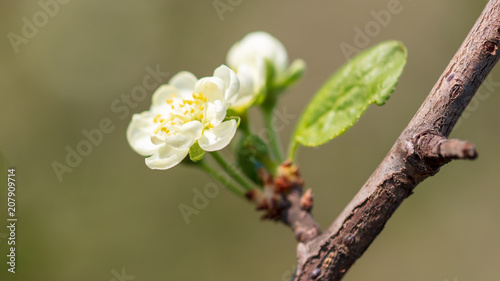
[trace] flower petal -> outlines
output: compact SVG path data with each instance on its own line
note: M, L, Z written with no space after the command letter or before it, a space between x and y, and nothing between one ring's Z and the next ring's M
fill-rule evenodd
M224 119L226 116L227 112L226 108L222 102L223 101L218 101L212 102L207 104L206 115L206 122L208 122L215 126L219 125Z
M151 132L150 137L151 142L156 145L161 145L165 143L167 139L168 135L165 133L161 131L160 132L156 132L158 133Z
M219 100L224 101L224 90L225 88L224 83L220 78L214 77L206 77L201 79L196 83L195 88L195 92L200 92L204 94L207 98L207 102L212 102L216 100Z
M150 157L145 159L145 162L148 167L152 169L158 169L163 170L168 169L178 164L187 156L189 149L181 150L170 147L168 145L164 145L159 148L157 152Z
M226 121L215 127L204 131L203 135L199 138L198 143L203 150L208 151L215 151L220 150L227 146L230 142L234 136L236 132L237 126L236 120L230 120Z
M134 114L130 123L127 130L127 139L130 145L135 151L141 155L146 156L153 154L159 147L151 142L150 136L151 132L159 125L153 122L154 118L154 112L146 111L139 114Z
M195 85L198 79L197 79L195 75L190 72L186 71L181 71L183 72L180 72L170 79L169 84L170 85L178 89L180 93L182 98L189 98L193 92L194 90Z
M152 99L151 110L157 113L161 113L167 115L170 110L170 106L166 103L167 99L170 99L174 97L172 96L179 96L180 94L178 89L170 85L161 85L155 92L152 97Z
M236 68L242 64L248 64L256 66L259 59L268 59L274 65L277 76L281 75L288 67L288 56L285 48L280 41L271 35L265 32L252 32L247 35L240 41L233 45L228 53L227 58L228 65L232 68Z
M198 121L192 121L187 123L186 123L181 126L179 132L174 135L171 135L166 138L166 144L174 148L182 150L189 149L201 135L203 130L203 125Z
M251 106L260 90L263 85L257 83L259 79L259 75L255 69L246 64L242 64L244 65L239 66L237 70L238 73L237 76L240 82L240 89L236 100L231 106L231 108L237 111L242 111Z
M219 66L214 72L214 77L218 77L223 81L225 88L224 96L225 102L226 107L228 107L236 101L240 87L240 83L238 78L236 74L230 69L224 65Z

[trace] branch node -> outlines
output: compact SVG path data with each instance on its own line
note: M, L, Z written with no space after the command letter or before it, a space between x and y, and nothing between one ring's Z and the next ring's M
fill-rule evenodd
M301 209L305 210L305 211L309 212L312 210L314 199L314 197L311 189L308 189L302 196L300 200L300 205Z
M475 146L473 143L456 139L449 139L439 143L435 148L434 146L433 152L443 158L452 160L455 159L467 159L472 160L477 158L478 154Z
M416 150L420 158L427 164L437 165L440 166L456 159L467 159L471 160L476 159L478 155L474 144L470 142L464 141L457 139L448 139L440 135L431 133L426 133L417 137L416 144Z

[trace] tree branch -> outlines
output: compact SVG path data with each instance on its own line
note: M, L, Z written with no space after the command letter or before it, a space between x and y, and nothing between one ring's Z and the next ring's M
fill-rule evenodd
M298 250L299 261L296 280L340 280L353 263L360 257L380 232L388 220L404 199L411 195L415 187L422 181L438 172L441 166L453 159L474 159L477 155L474 145L465 141L447 139L453 127L485 78L499 58L498 47L500 36L500 0L490 0L462 45L414 117L398 139L385 158L358 193L328 229L321 235L307 243L299 243Z

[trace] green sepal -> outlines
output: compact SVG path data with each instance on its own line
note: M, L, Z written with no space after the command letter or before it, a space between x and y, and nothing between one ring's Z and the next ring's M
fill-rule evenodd
M223 121L223 122L231 120L236 120L237 124L236 124L238 128L239 126L241 121L241 117L239 116L226 116Z
M191 147L189 150L189 156L191 161L196 162L202 160L206 152L199 146L198 142L195 142Z
M277 81L274 83L273 88L280 89L279 93L280 92L284 90L289 87L300 79L303 75L306 67L305 62L301 59L296 59L290 66L282 76L278 77Z

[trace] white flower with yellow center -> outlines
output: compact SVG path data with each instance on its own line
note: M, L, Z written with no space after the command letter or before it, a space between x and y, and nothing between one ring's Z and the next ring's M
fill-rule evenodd
M213 77L206 77L199 80L190 72L180 72L171 79L168 84L160 87L153 95L150 110L134 115L127 131L127 138L130 145L136 152L144 156L149 156L145 161L147 166L152 169L168 169L180 163L187 155L192 145L197 142L201 149L208 151L215 151L220 150L227 146L234 136L237 128L237 123L234 119L224 121L227 110L237 98L239 87L239 82L235 73L226 66L222 65L215 70Z
M266 61L270 64L274 72L274 80L281 78L288 69L288 56L285 48L280 41L271 35L265 32L252 32L247 35L240 41L233 45L229 51L226 59L228 66L235 70L241 83L241 87L238 99L231 107L237 111L241 111L247 108L253 104L266 85L267 73Z

